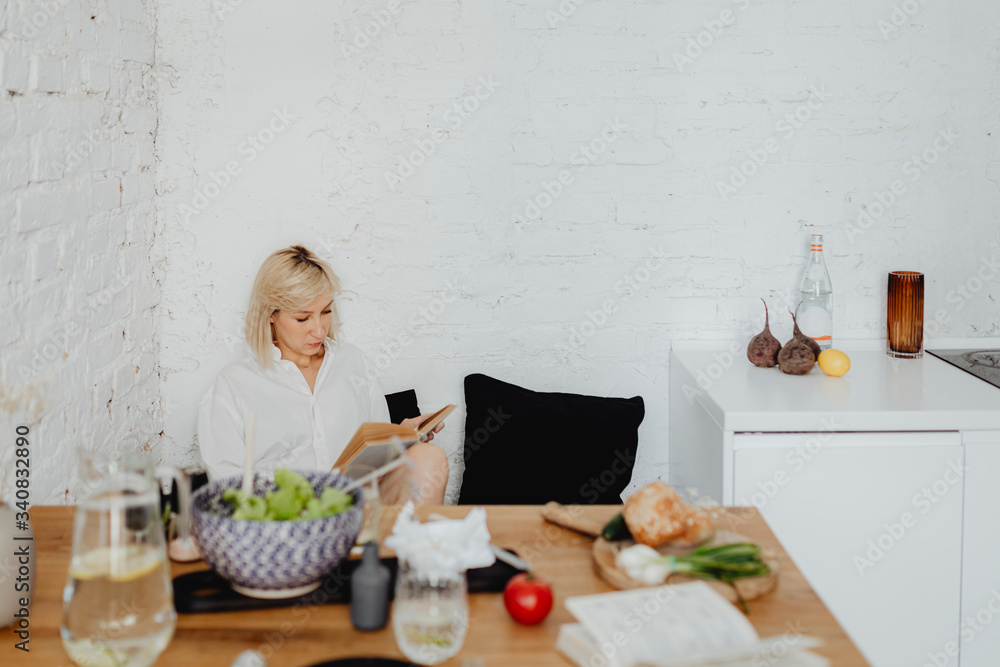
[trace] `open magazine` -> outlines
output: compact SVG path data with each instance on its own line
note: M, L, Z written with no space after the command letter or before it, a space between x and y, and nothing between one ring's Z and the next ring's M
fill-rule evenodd
M828 667L830 661L806 650L822 644L820 640L793 632L767 639L760 639L752 625L733 605L703 581L568 598L565 606L580 622L561 626L555 647L576 664L583 666L606 664L610 667L692 667L698 666L753 667L764 665L771 667Z

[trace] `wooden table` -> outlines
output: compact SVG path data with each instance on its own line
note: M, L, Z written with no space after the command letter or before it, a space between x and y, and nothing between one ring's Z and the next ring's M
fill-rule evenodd
M531 627L517 625L508 617L500 594L470 594L470 626L462 651L445 665L460 667L464 658L481 658L487 666L511 665L535 667L571 665L553 648L560 624L574 620L562 603L569 596L613 590L593 573L590 555L592 540L543 521L536 506L488 506L488 525L495 543L513 549L534 565L537 574L552 583L556 599L552 615L540 625ZM390 627L374 633L355 632L350 623L348 606L334 604L312 608L282 609L179 616L173 640L156 665L216 665L227 667L239 653L249 648L263 651L271 666L305 666L342 656L375 655L401 658ZM816 652L831 658L833 665L868 665L800 573L754 508L730 509L729 527L778 552L780 563L780 582L777 591L749 603L750 620L762 637L799 632L822 638L826 645ZM35 588L30 610L30 655L14 649L15 639L9 628L0 631L0 666L71 665L62 647L59 635L63 590L71 552L73 508L65 506L33 507L31 515L36 537ZM620 510L620 506L581 506L576 510L603 521ZM433 511L452 517L463 517L470 508L466 506L421 508L421 517ZM203 562L173 565L173 575L206 568ZM396 508L385 508L382 525L391 526Z

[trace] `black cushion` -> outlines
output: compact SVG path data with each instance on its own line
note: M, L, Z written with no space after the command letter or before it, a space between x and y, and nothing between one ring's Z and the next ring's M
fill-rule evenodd
M564 393L546 393L533 391L480 374L465 377L466 415L465 442L465 470L459 502L463 504L542 504L552 500L566 504L619 504L621 493L630 480L638 442L637 430L644 416L643 398L607 398Z
M421 415L420 414L415 390L412 389L404 391L385 395L390 415L390 422L398 424L405 419Z

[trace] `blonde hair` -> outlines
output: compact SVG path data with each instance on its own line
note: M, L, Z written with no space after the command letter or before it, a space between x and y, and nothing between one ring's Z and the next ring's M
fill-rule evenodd
M261 265L254 282L246 318L245 336L254 354L265 369L271 367L274 338L270 317L279 310L292 310L304 308L321 295L329 295L332 299L340 290L340 282L330 265L300 244L273 252ZM327 334L331 339L335 339L341 325L335 300L331 306L332 314Z

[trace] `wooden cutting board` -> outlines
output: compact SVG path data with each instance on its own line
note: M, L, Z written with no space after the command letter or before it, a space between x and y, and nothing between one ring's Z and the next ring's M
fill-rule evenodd
M551 501L542 507L541 514L544 519L559 526L578 532L590 537L599 537L603 530L604 525L615 515L621 512L621 508L609 508L609 514L606 519L600 520L592 518L580 510L582 506L571 506L563 505L557 502Z
M617 589L630 589L644 587L649 585L632 579L615 564L615 556L620 551L635 544L633 540L608 541L603 538L598 538L593 545L593 566L598 575ZM777 586L779 564L774 554L765 549L762 554L762 559L770 569L769 574L759 577L752 577L737 579L734 584L744 600L753 600L774 590ZM722 582L691 577L679 574L672 574L667 579L666 584L675 584L693 581L705 581L724 597L735 604L738 597L732 587ZM719 530L705 546L720 546L752 541L737 533ZM657 549L663 555L684 555L691 552L691 548L675 549L668 545Z
M543 518L552 523L597 538L593 546L593 565L597 574L617 589L629 589L643 587L648 585L632 579L615 564L615 555L621 550L635 544L634 540L608 541L601 537L604 524L621 510L614 510L604 521L595 521L574 510L574 506L566 506L551 501L540 510ZM777 587L779 564L774 554L765 548L761 556L770 569L770 573L762 577L743 578L735 581L735 585L744 600L752 600L767 594ZM698 579L678 574L668 576L666 584L675 584L698 580L705 581L732 603L737 603L737 595L729 585L717 581ZM719 530L705 546L718 546L753 541L737 533ZM668 545L656 550L665 555L684 555L691 552L694 547L675 548Z

